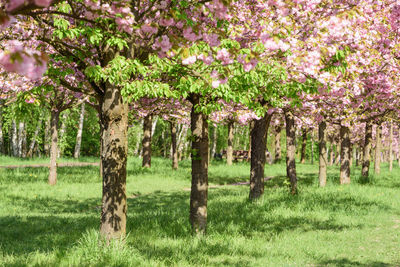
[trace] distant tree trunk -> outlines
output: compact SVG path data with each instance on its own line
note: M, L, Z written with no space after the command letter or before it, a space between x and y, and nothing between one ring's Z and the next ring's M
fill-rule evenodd
M232 165L233 153L233 142L234 136L233 132L234 128L234 123L233 121L229 121L228 126L228 138L227 155L227 165Z
M248 158L249 162L251 160L252 150L252 137L251 133L254 126L254 120L251 120L249 123L249 143Z
M285 118L286 122L286 144L287 150L286 161L287 177L289 178L291 186L291 190L290 191L292 195L297 194L297 179L295 159L296 153L295 138L296 140L295 129L295 122L294 117L292 111L288 109L284 109Z
M350 182L350 153L351 155L350 148L350 131L348 127L342 126L341 126L340 130L341 150L340 148L341 153L340 160L341 164L340 171L340 184L349 184Z
M349 164L350 168L352 168L353 158L353 145L350 141L349 152Z
M142 151L143 149L142 155L143 159L142 160L142 167L150 168L151 166L151 156L152 150L151 146L152 132L152 117L151 115L147 115L144 119L143 126L143 132Z
M142 133L140 130L137 136L136 145L135 144L134 154L135 156L139 156L140 158L141 154L140 145L142 138ZM142 121L139 121L139 124L142 124Z
M52 110L51 113L51 121L50 125L51 131L51 138L50 159L50 168L48 182L51 185L55 185L57 181L57 165L58 143L58 127L60 112L58 111Z
M11 134L10 137L11 142L10 143L11 149L10 149L12 156L17 157L18 157L18 145L17 128L16 121L14 120L12 120L10 134Z
M50 123L51 119L49 120L47 119L45 123L44 138L44 152L46 156L49 156L50 152L50 148L51 138L50 130L51 126L50 127L51 121Z
M392 172L393 168L393 122L394 121L390 120L390 128L389 145L389 171Z
M40 118L37 124L33 137L32 136L31 142L29 146L29 151L28 149L27 157L32 157L33 155L36 144L36 141L40 131L42 123L42 118Z
M280 125L276 125L278 126L275 126L275 133L274 142L275 150L274 163L278 163L282 160L281 143L281 132L282 128Z
M311 165L315 164L314 163L314 132L312 129L311 136ZM325 149L326 151L326 147L325 145Z
M0 154L4 154L3 155L6 153L5 148L4 142L3 129L3 102L4 101L0 100Z
M382 126L380 123L376 128L376 136L375 155L375 161L374 168L375 174L380 174L380 170L381 154L381 149L382 143L381 145L382 133Z
M319 183L320 187L324 187L326 185L327 175L327 161L326 140L326 128L327 126L325 121L321 121L319 124L318 132L319 144Z
M100 234L108 240L123 238L126 233L126 214L127 210L126 189L128 142L128 106L124 101L119 89L107 84L104 89L105 93L99 100L100 109L101 137L102 141L101 156L103 184L102 205Z
M61 127L60 126L59 137L59 145L57 154L57 158L58 158L62 157L64 153L65 143L64 138L65 140L65 135L67 123L68 115L70 115L66 112L64 112L62 116Z
M365 133L365 139L363 149L363 153L362 172L362 176L367 178L369 176L370 160L371 151L372 137L372 126L370 122L366 122Z
M356 146L355 149L355 154L356 166L359 166L360 161L359 157L360 158L359 146Z
M192 160L192 179L190 199L190 221L193 233L200 235L206 234L207 218L208 181L208 129L207 116L197 111L198 106L200 102L200 95L193 94L191 97L192 106L191 113L192 152L191 156Z
M26 135L26 126L25 122L19 122L18 137L18 156L21 158L26 158L26 148L27 144Z
M265 159L266 147L266 135L268 127L272 117L272 115L266 113L260 120L253 120L253 126L251 132L251 158L250 181L250 188L249 199L254 200L259 198L263 195L264 191L264 169L266 158Z
M330 153L329 166L333 166L334 160L334 145L333 141L334 143L333 139L331 139L330 146Z
M337 165L341 164L340 163L341 158L340 157L340 145L342 141L339 137L336 143L335 163Z
M302 139L301 152L301 156L300 160L301 164L304 164L305 163L306 153L307 137L307 131L306 129L302 129Z
M77 159L80 157L81 144L82 140L83 127L85 114L85 103L82 103L81 106L81 110L79 120L78 129L76 137L76 143L74 151L74 158Z
M210 154L211 154L211 158L213 158L216 152L217 144L217 137L218 139L217 130L218 129L216 125L213 129L212 142L212 146Z
M178 161L181 161L184 153L185 147L185 141L187 137L187 135L188 127L185 127L183 126L182 125L180 134L178 138L178 146L177 144L178 150Z
M152 123L151 132L151 136L152 138L155 133L155 130L157 125L158 119L158 117L152 117Z
M170 121L171 139L171 145L172 151L171 155L172 161L172 168L176 170L177 168L178 170L178 160L177 141L177 132L176 123L171 121Z

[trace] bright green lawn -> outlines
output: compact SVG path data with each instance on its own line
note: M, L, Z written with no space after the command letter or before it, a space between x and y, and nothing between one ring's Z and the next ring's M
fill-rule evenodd
M400 266L400 168L396 167L392 174L388 174L386 165L382 165L383 175L374 177L369 181L358 181L359 170L352 174L352 185L339 187L337 167L329 169L329 181L326 188L319 188L317 179L318 165L298 165L299 186L300 192L298 196L290 196L284 179L285 165L266 166L266 176L276 176L267 182L264 197L257 203L247 202L248 186L226 186L209 190L208 236L202 239L191 237L188 220L189 200L190 174L190 161L182 162L178 171L171 171L169 160L154 158L151 170L140 169L140 159L131 158L128 167L128 235L125 246L118 242L108 247L102 245L98 238L101 197L101 184L98 167L59 168L58 183L53 187L47 185L47 169L0 169L0 265L15 266L213 266ZM226 184L248 180L249 166L242 162L227 168L223 163L214 163L210 168L210 184ZM16 164L16 160L2 157L0 164Z

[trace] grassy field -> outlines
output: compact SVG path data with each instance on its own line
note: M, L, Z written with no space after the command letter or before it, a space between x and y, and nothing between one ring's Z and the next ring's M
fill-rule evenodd
M326 188L318 188L318 165L298 165L299 195L290 197L285 179L285 165L266 166L266 175L275 177L266 183L264 198L254 204L248 201L248 186L231 186L227 184L249 180L249 164L239 163L229 167L220 162L210 166L210 184L227 185L209 190L208 235L204 238L192 238L188 221L190 176L190 161L181 162L179 171L171 171L169 160L154 158L152 169L141 169L140 159L132 158L128 164L128 236L125 243L116 242L109 246L102 245L97 234L100 220L101 186L98 167L73 167L59 168L57 185L53 187L47 186L47 168L0 169L0 266L191 266L400 266L400 168L396 167L390 175L386 165L382 165L382 174L365 181L358 179L360 169L353 170L351 186L339 186L338 167L330 167L328 175L328 184ZM1 157L1 165L17 164L18 160Z

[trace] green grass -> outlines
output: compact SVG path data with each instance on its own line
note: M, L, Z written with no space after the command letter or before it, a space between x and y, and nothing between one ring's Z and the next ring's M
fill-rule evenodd
M98 167L58 168L58 184L53 187L47 185L47 168L0 169L0 266L208 266L400 266L400 168L396 167L390 175L386 165L382 165L382 174L365 181L358 178L360 169L352 171L352 185L339 187L338 167L329 167L328 184L326 188L318 188L318 165L297 165L300 191L298 196L289 196L285 178L285 165L267 165L265 175L276 177L266 183L265 193L260 201L253 203L248 201L248 186L223 186L209 190L208 235L204 238L191 237L188 220L189 200L190 174L190 161L181 162L179 171L171 171L169 159L152 158L152 169L142 169L139 158L130 158L128 164L128 236L124 242L116 242L109 246L104 245L98 235L101 198L101 184ZM222 162L214 162L210 167L210 184L224 185L248 180L249 168L248 163L238 163L228 167ZM16 164L18 160L2 157L1 164Z

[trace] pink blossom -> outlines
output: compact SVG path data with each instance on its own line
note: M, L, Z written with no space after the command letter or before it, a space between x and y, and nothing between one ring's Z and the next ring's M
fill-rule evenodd
M183 60L182 59L182 64L186 65L190 65L195 63L197 59L197 57L195 56L189 56L189 57Z
M163 35L162 38L161 43L160 41L160 46L162 51L165 52L169 51L172 47L171 43L170 42L169 37L167 35Z

